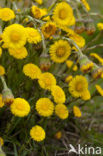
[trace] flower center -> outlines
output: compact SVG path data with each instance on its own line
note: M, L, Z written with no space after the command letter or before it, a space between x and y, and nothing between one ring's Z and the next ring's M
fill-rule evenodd
M15 107L17 107L17 109L21 111L25 109L24 108L21 104L19 104Z
M45 82L46 86L50 86L51 84L50 79L48 77Z
M50 25L49 26L45 28L45 32L48 33L52 32L53 27L54 26Z
M37 7L35 10L35 18L39 19L41 17L41 13L39 9Z
M19 35L18 32L12 32L11 35L11 39L14 43L15 42L19 41L20 37L20 33Z
M83 89L83 87L80 81L76 86L76 90L78 91L82 91Z
M62 20L66 18L67 16L66 11L63 9L61 9L59 13L59 18L63 19Z
M43 105L42 103L42 109L43 111L47 111L48 110L48 106L44 103Z
M64 47L59 47L56 52L56 53L58 57L62 57L65 53L65 51Z

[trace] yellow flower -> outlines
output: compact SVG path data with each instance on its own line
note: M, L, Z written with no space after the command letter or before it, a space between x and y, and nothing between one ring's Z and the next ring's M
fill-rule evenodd
M72 96L77 98L82 96L84 93L86 89L87 91L88 87L88 83L87 79L83 76L82 75L78 75L72 79L69 84L69 91L72 95Z
M70 75L65 78L65 82L68 83L74 78L72 77L74 76Z
M15 18L15 14L14 11L9 8L1 8L0 11L0 19L7 22L7 21L11 21L10 20Z
M45 38L49 38L53 35L55 34L56 30L56 24L55 23L50 21L51 22L48 22L41 27L42 31L43 34Z
M85 45L85 39L81 36L75 33L71 34L68 34L69 38L73 40L80 48L83 48Z
M5 68L4 67L0 65L0 76L3 76L5 73Z
M30 135L32 139L38 142L43 141L44 140L46 135L44 130L41 126L37 125L33 127L32 128L30 131Z
M51 58L54 62L61 63L65 61L65 59L66 61L69 56L70 56L71 52L71 48L68 42L64 40L60 40L56 41L53 45L50 46L50 51L49 51Z
M55 134L55 138L57 139L61 139L62 135L62 133L63 132L59 131Z
M52 86L55 85L56 85L56 80L54 76L50 73L48 72L46 72L42 74L41 75L38 81L40 86L41 86L41 88L49 90L51 90Z
M20 47L22 48L16 49L9 48L9 54L15 58L18 59L23 59L27 57L28 53L26 48L24 47Z
M2 94L0 94L0 107L1 109L4 105L3 98L2 99Z
M18 24L13 24L9 26L5 28L5 29L2 36L4 43L8 48L14 48L14 49L23 47L26 43L26 42L27 37L26 30L22 25Z
M38 30L33 28L28 27L26 28L27 34L27 41L30 43L38 44L37 43L41 42L42 39L40 34Z
M67 67L70 68L73 66L73 61L69 60L67 60L66 63Z
M24 74L32 79L38 79L41 75L41 71L37 65L31 63L27 63L29 64L24 65L23 70Z
M97 26L100 31L103 30L103 23L98 23Z
M90 57L91 56L95 58L103 65L103 58L101 58L98 54L94 53L90 53Z
M74 65L72 69L73 71L77 71L78 70L78 66L76 65Z
M43 0L35 0L35 2L37 2L40 6L43 2Z
M55 113L60 119L64 119L68 118L69 114L69 112L67 108L64 104L57 104L55 107Z
M0 137L0 146L3 146L4 145L4 141L2 137Z
M82 95L81 98L82 100L86 101L91 99L91 96L89 90L85 90Z
M0 58L2 54L2 48L0 46Z
M40 98L36 103L36 109L37 111L41 116L48 117L52 115L54 110L54 105L50 99L48 98Z
M10 106L10 108L13 115L14 113L14 115L19 117L23 117L28 115L30 111L30 105L29 104L25 99L21 98L16 98L16 100L15 98L13 102Z
M98 92L102 97L103 95L103 89L98 85L95 86Z
M65 103L66 98L65 95L65 94L61 87L60 87L56 85L54 85L51 90L51 93L53 97L55 102L58 103Z
M73 112L75 117L81 117L82 115L81 111L80 111L79 107L75 106L73 106Z
M45 8L43 9L38 8L37 6L33 5L31 9L31 11L34 17L38 19L42 18L43 16L47 15L47 10Z
M75 19L73 15L73 11L71 7L68 3L64 2L60 2L62 3L58 3L55 8L53 12L53 19L58 25L69 26L76 24L75 23Z
M81 1L88 12L90 9L90 7L87 1L85 0L81 0Z

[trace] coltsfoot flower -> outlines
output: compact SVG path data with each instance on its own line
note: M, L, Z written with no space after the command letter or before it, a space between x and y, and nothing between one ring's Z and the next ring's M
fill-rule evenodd
M62 3L58 3L55 8L53 12L53 20L59 25L66 26L70 26L75 24L75 19L73 15L73 11L71 7L68 3L64 2L60 2Z
M4 141L2 137L0 137L0 146L3 146L4 145Z
M42 32L45 38L49 38L56 33L56 24L54 22L50 21L51 22L48 22L41 27Z
M79 107L75 106L73 106L73 112L75 117L81 117L82 115L81 111L80 111Z
M30 63L29 63L25 65L24 64L23 71L24 74L32 79L36 79L40 78L41 74L41 71L37 65Z
M16 100L15 98L13 102L10 106L10 108L13 115L14 113L14 115L19 117L23 117L28 115L30 111L30 105L29 104L25 99L21 98L16 98Z
M27 57L28 53L26 48L24 47L22 47L18 49L17 48L15 49L9 48L9 54L15 58L18 59L23 59Z
M102 97L103 95L103 90L100 85L95 85L96 88L98 92Z
M59 131L55 134L55 138L57 139L61 139L62 135L62 133L63 132Z
M52 86L55 85L56 85L56 80L54 76L52 76L54 75L48 72L46 72L42 74L41 75L38 81L41 88L48 90L51 90Z
M48 117L52 115L54 110L54 105L52 101L48 98L40 98L36 103L36 109L37 111L41 116Z
M15 14L14 11L9 8L0 8L0 19L7 22L7 21L11 21L10 20L15 18Z
M0 94L0 107L1 109L4 105L2 94Z
M41 36L40 32L38 30L33 28L28 27L26 28L25 28L27 32L27 41L30 43L32 43L36 44L40 42L41 42L42 39Z
M2 48L0 46L0 58L2 54Z
M40 142L44 140L46 135L44 130L41 126L37 125L33 127L32 128L30 131L30 135L32 139L38 142Z
M100 31L102 31L103 29L103 23L98 23L97 26Z
M74 76L70 75L65 78L65 82L68 83L74 78L72 77Z
M57 63L61 63L67 60L67 59L70 55L71 53L71 49L70 45L67 41L63 40L59 40L57 41L52 45L50 47L50 51L49 51L52 62L53 61Z
M51 89L51 93L53 97L55 102L58 103L65 103L66 98L65 95L65 94L62 88L56 85L54 85Z
M0 76L3 76L5 73L5 68L4 67L0 65Z
M47 10L45 8L43 9L38 8L38 7L34 5L31 7L31 11L34 17L38 19L42 18L43 16L47 15Z
M72 79L69 84L69 91L72 95L72 96L76 98L81 97L82 97L85 91L87 91L88 87L88 83L87 79L83 76L82 75L78 75Z
M5 45L6 45L7 48L14 48L14 49L23 47L26 43L27 37L26 29L21 25L19 24L13 24L9 26L4 29L2 37Z
M68 118L69 114L69 112L67 108L64 104L57 104L55 107L55 113L60 119L64 119Z
M12 89L6 88L4 88L2 92L2 96L4 104L9 105L11 105L12 104L14 100L14 96L11 90Z

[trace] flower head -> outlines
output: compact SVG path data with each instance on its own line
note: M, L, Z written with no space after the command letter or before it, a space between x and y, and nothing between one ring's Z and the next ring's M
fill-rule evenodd
M4 145L4 141L2 137L0 137L0 146L3 146Z
M13 24L9 26L5 28L5 29L2 36L4 43L6 46L6 47L10 48L14 48L14 49L23 47L26 43L27 36L25 28L21 25L19 24Z
M70 56L71 52L71 48L68 42L64 40L60 40L56 41L53 45L50 46L50 51L49 51L51 58L54 62L61 63L65 61L65 59L66 61L69 56Z
M69 60L67 60L66 63L67 67L70 68L73 66L73 61Z
M24 74L32 79L38 79L40 77L41 73L41 71L37 65L31 63L27 63L29 64L24 65L23 70Z
M37 125L33 127L32 128L30 131L30 135L32 139L38 142L43 141L45 139L45 135L46 135L44 130L41 126Z
M34 17L38 19L39 19L46 15L47 13L46 9L41 9L34 5L33 5L31 9L31 11Z
M102 97L103 95L103 90L100 85L97 85L95 86L98 92Z
M2 54L2 48L0 46L0 58Z
M70 75L65 78L65 82L68 83L74 78L72 77L74 76Z
M4 88L2 92L2 96L4 104L9 105L11 105L12 104L14 100L14 96L11 90L12 89L6 88Z
M75 117L81 117L82 115L81 111L80 111L79 107L75 106L73 106L73 112Z
M14 115L19 117L23 117L28 115L30 111L30 105L29 104L25 99L21 98L17 98L15 99L14 100L14 101L10 106L12 114L14 114Z
M28 53L26 48L24 47L22 47L18 49L9 48L9 54L12 56L17 59L23 59L27 57Z
M53 12L53 20L59 25L68 26L76 24L75 23L75 19L73 15L73 11L71 7L68 3L64 2L60 2L62 3L58 3L55 8Z
M97 26L100 31L102 31L103 29L103 23L98 23Z
M0 76L3 76L5 73L5 68L4 67L0 65Z
M51 90L52 86L55 85L56 85L56 80L54 76L50 73L48 72L46 72L42 74L41 75L38 81L40 86L41 86L41 88L49 90Z
M2 99L2 94L0 94L0 107L1 109L4 105L3 98Z
M59 131L55 134L55 138L57 139L61 139L62 135L62 133L63 132Z
M92 72L92 75L93 79L97 79L101 77L103 73L103 68L98 66L95 64L94 64Z
M69 84L69 91L72 95L72 96L77 98L82 96L86 89L87 91L88 87L88 83L87 79L83 76L82 75L78 75L72 79Z
M49 38L53 35L55 34L56 30L56 24L55 23L50 21L51 22L48 22L41 27L42 31L43 34L45 38Z
M53 97L55 102L58 103L65 103L66 98L65 95L65 94L61 87L60 87L56 85L54 85L51 90L51 93Z
M10 20L15 18L15 14L14 11L9 8L1 8L0 11L0 19L7 22L7 21L11 21Z
M69 114L69 112L67 108L64 104L57 104L55 107L55 113L60 119L64 119L68 118Z
M38 30L33 28L28 27L26 28L27 34L27 40L29 43L33 43L36 44L40 42L41 40L42 39L40 34Z
M37 2L40 6L43 2L43 0L35 0L35 2Z
M48 98L40 98L36 103L36 109L38 113L42 116L47 117L52 115L54 110L54 105L50 99Z

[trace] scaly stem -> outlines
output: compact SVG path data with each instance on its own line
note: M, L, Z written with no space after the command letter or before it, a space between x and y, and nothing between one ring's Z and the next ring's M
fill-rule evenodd
M8 87L5 80L3 76L0 76L1 82L2 80L3 87L4 89L8 89Z

